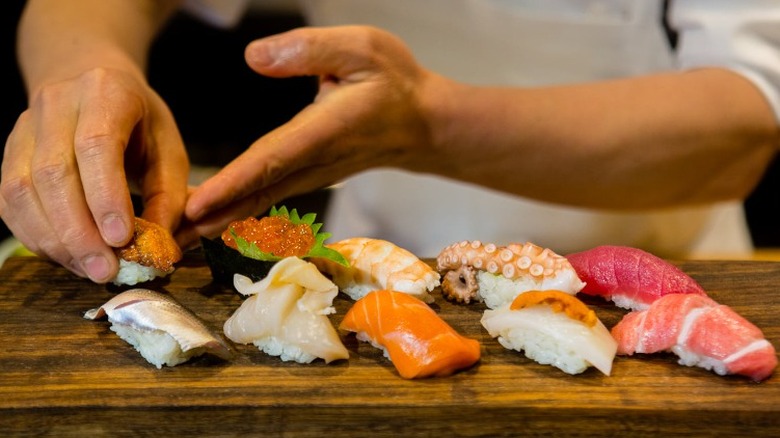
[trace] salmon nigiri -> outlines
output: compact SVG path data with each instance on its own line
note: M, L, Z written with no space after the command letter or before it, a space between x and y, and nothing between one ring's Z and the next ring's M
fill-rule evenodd
M476 364L480 357L480 346L478 341L460 335L424 302L406 293L388 290L378 290L370 292L356 302L346 314L340 325L340 329L356 333L359 340L367 341L384 350L385 356L390 359L401 377L409 379L438 376L447 376Z
M673 352L678 356L680 365L703 367L720 375L731 374L743 375L760 382L770 376L777 365L777 359L774 347L765 338L761 330L729 307L718 303L708 297L688 294L670 294L658 299L647 310L628 313L612 330L612 335L618 341L618 355L630 355L637 353Z
M678 293L706 295L705 291L695 280L673 264L641 249L631 247L604 245L566 256L581 280L585 282L585 286L580 292L584 294L598 296L613 301L616 306L632 310L646 310L654 300L667 294Z

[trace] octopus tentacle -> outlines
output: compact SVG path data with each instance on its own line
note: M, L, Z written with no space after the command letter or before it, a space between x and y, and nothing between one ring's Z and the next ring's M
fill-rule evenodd
M472 299L478 298L478 284L466 280L466 273L476 275L476 271L482 271L511 280L529 280L534 283L542 284L553 279L562 272L567 272L575 277L572 293L576 293L583 285L576 276L572 266L566 258L547 248L544 248L530 242L522 243L512 243L505 246L498 246L492 243L485 244L478 240L469 241L465 240L448 246L441 251L437 258L437 271L443 276L442 287L445 297L467 303Z

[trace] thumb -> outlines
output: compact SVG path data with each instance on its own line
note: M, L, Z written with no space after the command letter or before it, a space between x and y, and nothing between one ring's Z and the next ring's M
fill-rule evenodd
M409 53L399 38L385 31L368 26L341 26L337 27L310 27L300 28L251 42L245 49L245 61L255 72L272 77L309 76L332 76L343 79L360 72L376 71L400 53Z

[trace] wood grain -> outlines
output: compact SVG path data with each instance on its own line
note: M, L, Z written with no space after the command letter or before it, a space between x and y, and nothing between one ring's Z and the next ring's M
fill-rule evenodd
M65 270L37 258L10 258L0 271L0 428L5 436L109 436L154 435L244 436L264 433L273 436L318 436L335 433L364 436L431 435L454 436L585 436L628 435L780 436L780 383L776 375L759 384L738 376L721 377L703 369L678 366L673 354L616 358L610 378L593 369L573 377L549 366L540 365L500 346L479 324L483 305L460 306L445 301L436 293L435 310L458 331L482 342L482 358L478 366L450 377L410 381L402 379L378 350L349 336L343 337L351 359L326 365L321 360L307 365L282 362L250 346L238 345L236 358L229 362L206 356L181 365L157 370L109 329L109 322L83 320L84 312L104 303L119 290L77 278ZM780 263L744 261L690 261L677 264L701 283L714 299L730 306L759 327L774 346L780 346ZM208 325L221 333L221 326L243 299L231 289L213 283L208 268L198 254L189 254L170 278L147 287L168 293L199 315ZM626 312L595 298L587 301L609 328ZM332 321L337 325L352 301L340 295Z

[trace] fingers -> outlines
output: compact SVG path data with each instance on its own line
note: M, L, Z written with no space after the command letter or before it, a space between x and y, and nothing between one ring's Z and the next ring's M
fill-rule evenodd
M404 63L411 60L408 50L398 38L387 32L369 26L343 26L331 28L301 28L251 42L245 50L245 58L248 65L254 70L262 74L275 77L302 76L333 76L343 79L364 79L362 75L381 67L387 62L394 62L397 58Z

